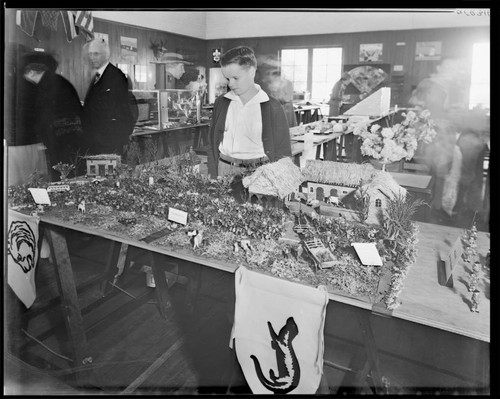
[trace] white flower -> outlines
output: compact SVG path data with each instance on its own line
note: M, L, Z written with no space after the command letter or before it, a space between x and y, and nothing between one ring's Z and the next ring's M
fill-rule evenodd
M381 133L384 138L392 139L394 136L394 131L390 128L383 128Z

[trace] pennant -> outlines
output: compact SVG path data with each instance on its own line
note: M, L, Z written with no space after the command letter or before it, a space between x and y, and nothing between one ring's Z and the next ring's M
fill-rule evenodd
M28 216L21 213L9 210L8 215L7 257L8 261L7 275L8 283L18 297L24 304L29 309L36 299L35 275L35 271L38 260L39 221L39 217Z
M75 24L74 15L72 11L60 11L64 27L66 34L67 41L70 42L76 37L78 36L78 33L76 29Z
M57 24L59 15L59 11L50 11L42 10L40 11L41 15L42 25L48 28L53 31L57 32Z
M234 347L235 353L249 386L254 394L315 394L319 386L323 371L324 337L324 328L328 295L325 287L314 288L249 270L240 265L235 274L236 301L234 322L231 336L230 347Z
M37 10L32 11L30 10L16 10L16 24L20 27L22 31L26 33L28 36L33 37L35 28L36 19L38 14Z
M75 19L75 26L81 28L85 36L87 41L88 41L94 38L94 32L92 12L90 11L74 11Z

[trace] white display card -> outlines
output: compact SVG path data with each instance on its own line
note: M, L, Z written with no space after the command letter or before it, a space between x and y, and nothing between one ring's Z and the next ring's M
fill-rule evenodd
M29 190L36 204L45 205L51 205L51 202L46 188L30 188L27 190Z
M359 257L361 262L363 265L382 266L383 264L382 260L374 243L352 243L352 245L355 249Z
M186 225L187 221L188 213L171 207L169 207L168 216L168 220L184 225Z

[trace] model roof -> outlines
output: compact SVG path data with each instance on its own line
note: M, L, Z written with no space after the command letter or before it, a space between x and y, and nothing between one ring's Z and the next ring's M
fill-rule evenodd
M298 166L296 166L290 158L286 157L275 162L266 164L259 167L250 175L245 177L242 182L244 187L248 188L251 193L276 196L281 199L287 195L297 190L300 185L305 179Z

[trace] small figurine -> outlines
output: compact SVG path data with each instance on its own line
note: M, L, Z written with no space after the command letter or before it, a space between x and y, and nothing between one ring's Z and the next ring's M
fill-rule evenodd
M468 287L469 292L473 292L476 289L479 278L479 277L476 273L472 273L470 276Z
M479 292L481 291L475 289L472 295L471 302L472 300L471 312L475 312L479 313L478 306L480 302Z
M481 263L479 261L475 261L477 262L474 262L473 267L473 273L478 275L481 270Z
M203 236L202 231L198 230L194 230L191 232L187 232L188 236L193 237L193 249L199 248L203 239Z
M246 251L244 252L251 252L252 250L252 246L251 248L250 241L246 239L245 240L241 240L240 243L241 247Z
M86 212L85 204L85 200L83 200L79 203L78 207L78 211L84 213Z

